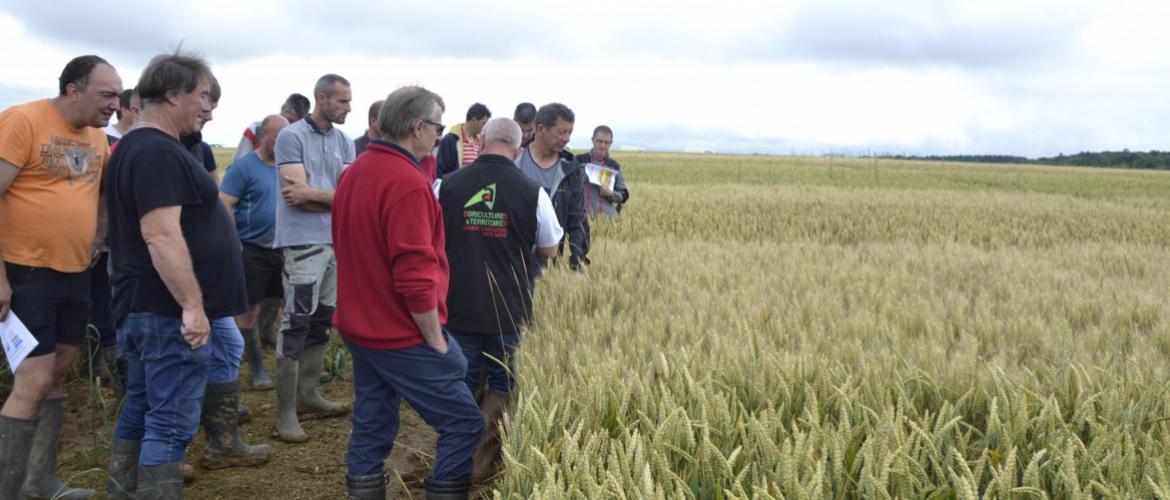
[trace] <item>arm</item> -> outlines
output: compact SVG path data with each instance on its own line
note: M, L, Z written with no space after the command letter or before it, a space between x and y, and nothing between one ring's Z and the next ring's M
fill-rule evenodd
M182 206L168 206L153 209L142 216L140 222L141 233L150 253L153 266L172 295L182 308L182 327L181 332L184 338L194 349L206 344L210 330L210 324L203 307L202 293L194 273L190 255L180 224Z
M567 212L565 228L568 235L570 250L570 267L576 271L587 253L589 246L585 229L585 207L584 190L588 179L583 170L577 170L576 179L565 179L569 187L566 191L566 208Z
M0 247L0 321L4 321L7 317L12 296L12 290L6 275L6 270L3 264L3 251ZM20 171L20 168L0 158L0 198L4 195L13 182Z
M294 164L280 165L279 172L281 177L282 197L289 205L306 211L317 212L327 212L331 210L335 190L319 189L308 185L306 170L304 164Z
M560 242L564 235L564 231L557 220L555 210L547 193L541 188L537 186L538 196L536 220L537 224L537 230L535 246L535 254L542 264L546 263L550 258L555 257L560 246Z
M621 204L627 202L629 198L629 191L624 178L624 174L615 161L614 167L617 171L613 191L612 189L613 196L609 199L615 204Z
M439 258L433 246L434 221L440 217L432 194L427 190L420 190L408 194L392 206L382 210L395 292L402 296L421 334L428 345L441 353L446 353L447 344L441 330L438 313L438 302Z
M222 191L218 194L221 201L227 209L230 212L234 210L234 207L239 201L240 198Z

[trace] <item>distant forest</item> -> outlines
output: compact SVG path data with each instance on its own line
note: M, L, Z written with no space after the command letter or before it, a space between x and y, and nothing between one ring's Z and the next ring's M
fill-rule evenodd
M1152 169L1170 170L1170 152L1155 151L1143 152L1134 152L1123 150L1116 152L1111 151L1099 152L1083 152L1071 155L1060 155L1053 157L1030 159L1025 157L1005 155L964 155L942 156L884 156L882 158L958 162L997 163L1010 163L1079 166L1113 168Z

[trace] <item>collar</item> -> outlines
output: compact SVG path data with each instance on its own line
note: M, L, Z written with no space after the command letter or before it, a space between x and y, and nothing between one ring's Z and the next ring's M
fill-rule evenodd
M380 146L393 152L396 152L410 160L413 165L421 171L424 171L418 159L415 158L414 155L404 148L394 143L381 139L375 139L370 141L369 147L373 147Z
M306 122L313 132L324 135L328 132L321 130L315 122L311 118L311 113L307 115L301 119ZM336 126L331 127L330 131L336 129Z

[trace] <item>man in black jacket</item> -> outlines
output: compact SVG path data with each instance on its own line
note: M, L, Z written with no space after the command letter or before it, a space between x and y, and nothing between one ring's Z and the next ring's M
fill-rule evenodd
M560 103L551 103L543 106L537 111L535 139L522 152L516 163L522 172L542 187L551 198L559 223L564 229L570 252L570 268L578 270L581 263L589 263L586 258L589 248L589 243L585 217L584 191L588 178L582 165L565 149L573 130L575 116L570 108ZM563 254L564 241L560 246Z
M486 367L489 389L482 393L480 405L485 417L485 430L473 462L473 481L483 480L494 474L498 462L500 442L498 424L504 414L514 382L512 358L524 327L532 319L532 284L529 270L533 262L546 260L556 254L563 234L547 192L514 167L513 160L520 155L521 129L512 119L501 117L488 122L484 130L484 147L477 161L443 178L438 189L438 197L443 210L447 254L450 264L450 283L447 298L447 332L457 339L467 361L466 382L473 393L481 390L481 370Z

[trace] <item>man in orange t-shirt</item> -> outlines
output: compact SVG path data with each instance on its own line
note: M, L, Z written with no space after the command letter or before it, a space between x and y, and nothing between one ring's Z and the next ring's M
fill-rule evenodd
M115 69L101 57L90 55L73 58L59 77L59 96L11 107L0 113L0 277L0 322L14 313L39 342L16 370L13 388L0 412L0 498L88 498L94 491L69 489L56 477L57 451L65 396L63 380L83 338L91 305L89 270L95 250L100 248L105 229L99 229L99 186L110 151L103 129L118 108L123 85Z

